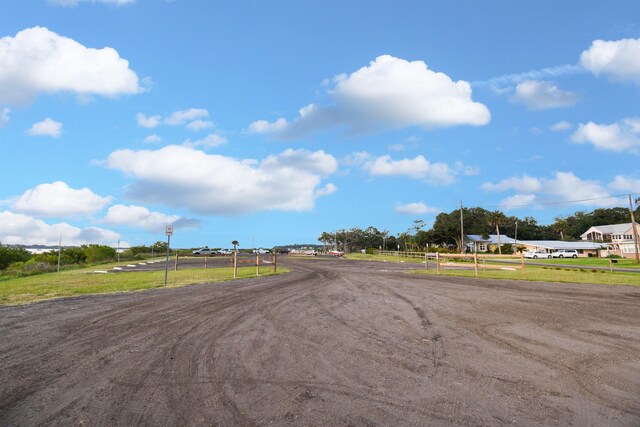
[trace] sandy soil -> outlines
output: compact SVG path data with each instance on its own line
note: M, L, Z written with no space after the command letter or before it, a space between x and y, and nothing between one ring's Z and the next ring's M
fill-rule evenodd
M287 260L283 257L280 263L295 270L290 274L268 278L119 295L85 297L0 309L0 425L328 425L558 425L640 425L640 287L532 283L411 275L404 271L416 265L338 260Z

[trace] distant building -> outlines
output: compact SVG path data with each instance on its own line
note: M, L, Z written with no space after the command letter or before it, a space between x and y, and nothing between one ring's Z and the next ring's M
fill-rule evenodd
M500 244L510 244L516 246L524 251L533 251L538 252L551 253L561 249L570 250L577 250L580 256L599 256L599 251L607 248L607 243L588 242L582 241L572 242L552 240L538 240L534 241L526 240L516 240L505 235L500 235ZM488 252L497 251L497 246L498 242L497 235L490 235L486 238L479 235L466 235L465 238L466 247L469 252Z
M607 243L607 249L601 252L601 256L616 255L626 258L635 258L635 241L633 237L633 227L632 223L626 223L624 224L597 226L592 227L580 236L585 240L597 240ZM640 241L640 226L636 223L638 230L638 238Z

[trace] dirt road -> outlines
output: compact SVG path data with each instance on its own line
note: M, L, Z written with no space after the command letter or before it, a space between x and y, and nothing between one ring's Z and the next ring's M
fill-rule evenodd
M410 275L402 271L414 265L338 260L282 260L294 272L262 279L129 294L80 298L0 309L0 425L332 425L570 425L640 425L640 287L553 284Z

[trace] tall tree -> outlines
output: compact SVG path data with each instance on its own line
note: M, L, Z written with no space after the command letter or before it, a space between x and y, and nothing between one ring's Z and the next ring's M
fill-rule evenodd
M490 225L495 226L498 242L498 250L500 255L502 254L501 245L500 232L499 227L506 224L507 219L503 212L497 211L492 211L488 216L487 220Z

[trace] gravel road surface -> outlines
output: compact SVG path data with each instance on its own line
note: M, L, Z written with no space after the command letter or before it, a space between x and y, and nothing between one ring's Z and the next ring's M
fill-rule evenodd
M295 260L284 257L278 262L294 270L290 274L227 283L104 296L83 297L0 309L0 426L65 425L179 425L391 425L617 425L640 426L640 287L535 283L412 275L406 272L415 265L340 260Z

